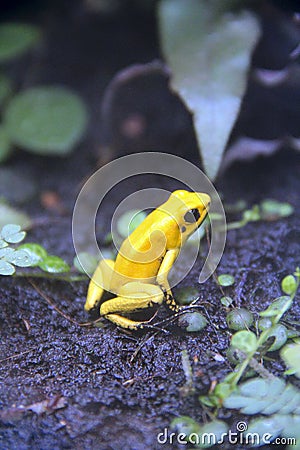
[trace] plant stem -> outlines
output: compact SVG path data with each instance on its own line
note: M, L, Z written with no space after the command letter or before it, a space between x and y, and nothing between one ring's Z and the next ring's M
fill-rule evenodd
M51 280L64 281L73 282L78 281L82 281L87 280L87 276L85 275L76 275L64 273L61 274L59 273L35 272L26 272L18 271L12 276L15 277L24 277L39 278L43 278Z
M247 224L249 222L241 221L235 221L237 222L232 222L227 224L226 228L228 229L226 230L231 230L241 228Z

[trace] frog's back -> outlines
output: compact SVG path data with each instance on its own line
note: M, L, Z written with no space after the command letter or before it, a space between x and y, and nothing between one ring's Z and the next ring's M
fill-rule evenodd
M167 237L164 230L167 228L166 221L171 219L165 214L158 210L155 210L145 218L145 219L131 234L122 244L116 259L114 269L116 273L115 283L119 274L123 280L118 282L118 284L125 284L127 277L128 281L139 280L147 282L153 282L157 274L166 251L167 245Z

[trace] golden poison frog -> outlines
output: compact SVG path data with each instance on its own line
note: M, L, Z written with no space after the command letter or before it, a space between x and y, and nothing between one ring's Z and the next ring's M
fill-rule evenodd
M199 227L206 217L210 203L210 198L207 194L191 192L184 190L177 190L172 193L167 201L151 212L144 220L124 241L115 260L105 259L101 260L90 282L84 310L91 310L100 303L104 292L111 292L116 295L112 298L102 302L100 308L100 315L123 328L134 330L140 329L147 325L148 321L139 321L130 319L126 316L138 311L165 303L173 311L178 312L180 308L175 301L168 280L168 275L183 245L190 235Z

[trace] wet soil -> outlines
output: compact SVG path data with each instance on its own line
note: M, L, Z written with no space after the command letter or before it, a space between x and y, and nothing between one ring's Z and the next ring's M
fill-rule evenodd
M0 314L1 336L0 359L0 409L4 412L0 426L0 449L122 449L126 450L186 448L175 443L158 444L157 435L169 427L171 419L179 415L187 415L202 422L208 418L198 400L198 395L207 393L212 383L223 378L232 368L217 355L225 356L230 336L225 320L226 312L220 305L221 292L212 278L203 285L197 283L199 268L197 264L179 287L195 287L199 292L200 299L206 301L206 311L210 318L208 327L199 333L190 334L182 332L175 326L169 328L169 333L150 336L132 361L132 356L144 337L126 333L107 322L103 328L76 326L52 309L26 279L2 277L0 283L1 310ZM63 257L71 264L74 256L71 233L71 214L82 180L96 168L100 134L100 100L105 86L117 70L132 63L149 61L159 56L153 18L130 11L105 18L86 12L79 3L70 11L67 2L53 3L51 7L44 2L34 11L25 7L7 13L8 17L34 21L42 26L46 37L44 45L34 57L25 76L27 84L54 83L64 84L78 90L84 97L89 107L91 118L90 128L84 141L67 159L42 158L18 151L7 165L28 174L37 181L40 191L51 190L57 192L62 199L66 213L62 215L43 209L38 195L23 207L34 218L43 218L45 225L34 227L28 240L41 243L52 253ZM236 164L216 182L225 202L232 203L243 198L250 206L266 198L288 201L296 208L291 217L273 222L258 222L228 233L227 243L218 273L232 273L236 280L234 287L227 290L229 295L234 296L237 305L245 307L256 313L266 307L270 301L281 294L279 281L299 265L300 219L300 160L297 154L286 148L272 158L261 158L250 164ZM178 100L165 90L164 82L160 80L158 90L153 101L153 86L135 92L134 99L137 105L149 105L147 120L147 136L136 140L117 137L115 143L117 155L149 148L156 142L158 150L180 154L199 164L190 118ZM65 312L80 322L91 319L82 311L88 282L69 282L39 280L35 283ZM29 410L15 410L22 405L27 406L56 396L65 398L65 408L48 407L48 412L37 414ZM180 354L185 348L188 353L193 371L194 393L185 396L182 389L186 382ZM109 221L121 193L116 190L103 215L102 230L108 232ZM264 366L276 375L283 375L284 368L277 354ZM234 431L239 415L223 409L218 417L227 421ZM299 302L295 301L287 320L299 318ZM124 118L124 103L115 115ZM158 125L149 122L152 116ZM156 178L154 187L161 187ZM19 64L27 67L28 61ZM161 310L161 318L167 313Z

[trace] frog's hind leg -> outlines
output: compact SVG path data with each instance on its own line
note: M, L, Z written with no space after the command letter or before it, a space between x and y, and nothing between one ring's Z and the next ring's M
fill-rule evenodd
M114 260L105 259L101 260L96 269L90 282L87 295L87 299L84 307L86 311L88 311L94 308L98 305L101 300L102 296L105 291L109 290L111 278L113 273L114 265Z
M160 288L156 285L149 284L138 282L131 282L121 287L118 296L103 303L100 308L100 314L118 326L128 329L135 330L143 328L147 321L135 321L122 316L121 314L129 314L141 309L145 309L157 305L161 305L164 299L164 294Z

